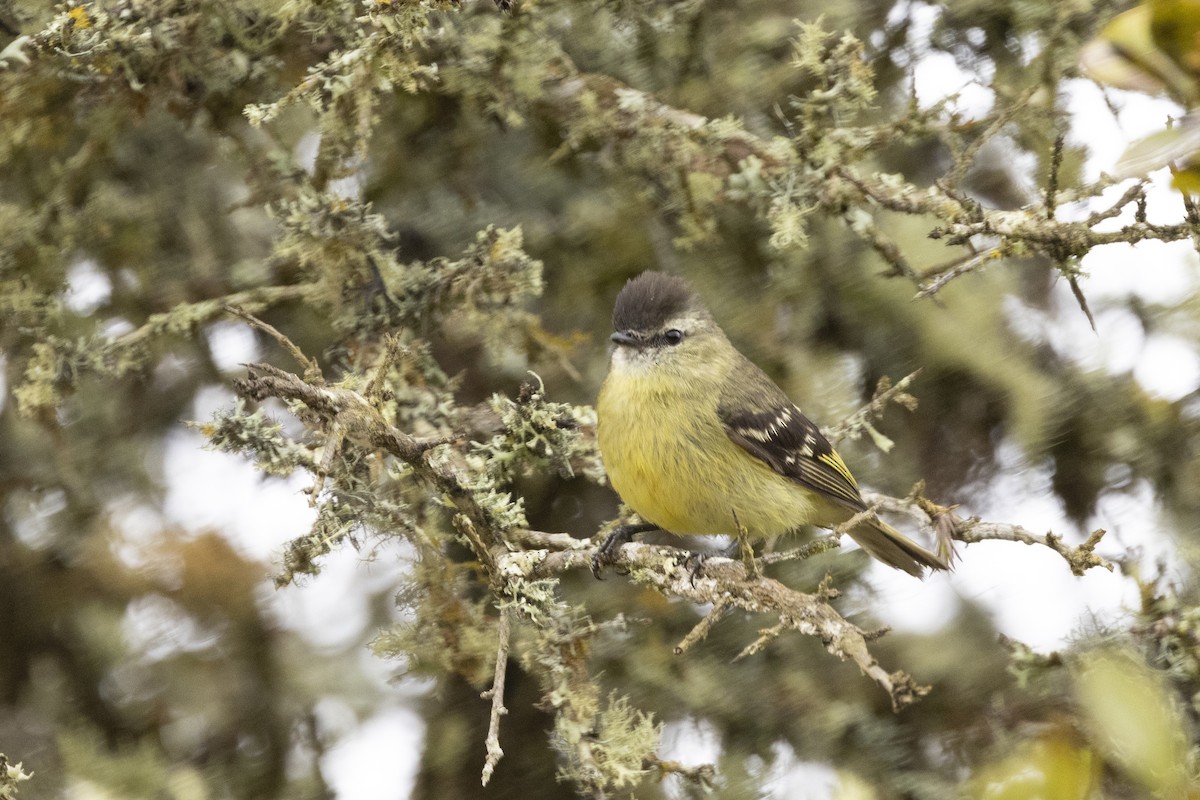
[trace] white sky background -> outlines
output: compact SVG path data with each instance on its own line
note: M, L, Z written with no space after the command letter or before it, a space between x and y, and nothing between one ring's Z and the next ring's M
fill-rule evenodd
M1072 577L1060 557L1043 548L1004 543L983 543L963 549L957 571L917 581L877 563L872 570L875 595L847 597L842 610L866 609L899 630L934 630L954 615L959 597L990 608L1000 631L1044 651L1059 647L1089 618L1116 619L1137 605L1132 581L1094 568L1083 578ZM1010 310L1022 330L1046 339L1085 366L1120 372L1130 370L1147 391L1173 401L1200 386L1200 355L1191 343L1157 334L1147 337L1129 312L1105 307L1134 293L1151 301L1170 301L1198 290L1198 258L1190 243L1106 246L1085 257L1083 288L1097 314L1098 333L1092 333L1065 284L1058 287L1057 312L1051 319L1012 300ZM307 531L314 517L303 491L312 479L263 480L255 468L239 457L206 451L198 433L181 429L168 441L165 460L166 522L192 530L225 530L242 552L274 565L283 543ZM423 739L422 721L409 707L421 684L387 684L392 668L363 653L387 701L366 721L332 700L317 709L322 725L337 736L321 767L342 800L399 800L410 795ZM327 557L321 576L298 589L264 590L263 602L288 628L301 633L317 648L335 648L370 639L365 590L394 582L399 567L381 560L366 565L351 547ZM1163 127L1174 106L1135 94L1112 92L1124 110L1114 121L1097 86L1079 79L1067 86L1073 135L1090 147L1089 178L1114 164L1128 142ZM1000 448L1010 464L995 481L992 505L968 510L987 519L1019 523L1035 533L1054 530L1073 544L1082 540L1049 490L1050 472L1023 466L1014 447ZM1104 498L1091 525L1110 530L1101 551L1112 553L1136 544L1148 555L1170 556L1170 543L1149 537L1160 511L1150 488L1140 485L1124 496ZM991 95L958 70L950 55L930 54L915 66L916 90L924 104L961 89L961 108L971 113L987 110ZM771 798L829 797L837 780L828 767L795 763L794 754L771 769ZM259 356L253 335L240 322L215 325L209 334L214 356L231 375ZM664 736L664 756L695 764L714 757L716 744L701 725L671 725ZM73 273L69 304L81 310L97 306L108 292L100 275L83 264ZM1181 218L1181 203L1160 173L1151 192L1150 218L1165 221ZM232 402L232 392L224 386L200 393L192 419L207 420L213 411ZM905 8L927 34L937 11L919 3ZM133 538L157 521L141 518L132 512L127 524ZM806 794L795 794L793 772L805 774ZM379 774L380 764L389 764L389 774ZM476 744L482 766L483 741Z

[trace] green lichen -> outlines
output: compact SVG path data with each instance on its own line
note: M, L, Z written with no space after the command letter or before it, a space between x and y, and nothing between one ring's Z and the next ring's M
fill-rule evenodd
M33 774L24 771L22 762L10 763L4 754L0 752L0 800L14 800L19 790L18 784L31 779Z
M312 453L309 448L285 436L282 424L272 418L261 407L249 413L243 400L239 400L233 407L216 411L209 423L191 423L206 438L211 448L252 458L257 467L266 474L285 477L300 469L312 469L315 465Z

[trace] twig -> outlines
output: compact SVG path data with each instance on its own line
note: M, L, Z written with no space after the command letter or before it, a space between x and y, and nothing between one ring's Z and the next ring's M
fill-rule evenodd
M759 557L759 563L764 566L794 560L804 560L823 552L837 549L840 545L841 534L834 533L819 537L801 547L786 551L766 553Z
M733 519L736 531L739 555L743 563L753 579L761 577L761 572L754 556L753 547L747 532L740 522L735 509L731 509Z
M1184 190L1181 195L1185 211L1185 217L1191 228L1191 239L1195 250L1200 254L1200 212L1191 194ZM1177 176L1178 171L1174 163L1170 165L1171 172L1173 177Z
M504 688L510 644L510 624L507 610L502 608L499 613L497 654L492 687L481 693L481 698L490 699L492 703L488 733L485 742L487 756L482 772L481 781L483 786L487 785L497 764L504 754L499 743L500 718L508 713L503 701Z
M744 647L733 659L735 662L759 652L786 630L790 626L784 621L781 622L769 628L759 630L760 635L752 642Z
M1052 549L1065 559L1074 575L1081 576L1091 567L1102 567L1112 572L1115 564L1093 552L1107 531L1098 528L1090 534L1085 542L1077 547L1071 548L1064 544L1063 539L1052 531L1040 536L1016 525L983 522L973 519L965 522L960 528L955 538L966 543L971 543L986 540L996 540L1020 542L1029 545L1043 545Z
M919 483L911 497L902 499L864 492L864 498L875 507L892 512L903 513L917 521L924 529L946 529L945 515L950 515L953 525L952 535L954 539L968 544L986 540L1010 541L1049 547L1065 559L1073 575L1082 576L1089 568L1098 567L1113 571L1115 563L1093 552L1106 532L1103 528L1093 531L1084 543L1073 548L1067 546L1061 537L1051 532L1038 535L1018 525L1006 523L984 522L976 518L962 519L953 514L952 508L937 505L920 496L921 486Z
M313 485L304 491L309 495L309 505L314 508L318 505L318 501L332 467L335 457L340 450L343 439L343 431L340 422L335 418L328 424L328 428L325 432L325 441L321 449L321 454L313 468L314 476Z
M728 598L722 597L715 602L710 610L687 634L674 649L675 655L682 655L696 643L705 639L713 626L725 614L732 602Z
M321 376L320 368L315 359L308 358L299 347L284 334L268 323L256 317L252 314L239 306L229 303L223 303L221 307L227 313L240 317L252 326L264 332L273 338L303 367L306 380L315 380Z
M1100 222L1120 215L1129 203L1137 201L1144 201L1145 195L1144 189L1146 184L1145 180L1140 180L1127 189L1118 200L1105 209L1093 213L1087 217L1086 222L1087 226L1094 226Z
M399 336L392 334L384 336L384 348L370 377L362 392L365 397L374 401L378 401L388 377L389 373L405 354L406 350Z
M1052 149L1051 160L1044 202L1045 216L1047 220L1054 220L1058 199L1060 170L1063 158L1064 136L1061 132L1056 138Z
M452 524L468 541L484 569L494 581L496 575L496 567L494 555L485 542L470 517L462 513L457 513L452 518Z
M715 783L716 771L712 764L703 764L692 767L687 767L675 761L660 760L656 755L646 759L646 768L655 768L666 774L674 774L707 790L712 789Z
M132 350L145 346L152 339L165 333L178 333L185 329L189 330L213 319L225 312L227 306L234 306L244 309L259 309L286 302L306 299L315 292L314 287L309 284L258 287L217 298L173 306L170 311L150 315L141 326L118 337L107 344L106 350L113 352Z
M887 387L882 378L877 386L876 392L871 401L837 424L827 429L826 434L830 442L836 446L846 437L856 439L862 429L866 427L871 419L877 419L881 417L888 403L895 401L911 410L916 408L916 399L906 393L907 388L922 371L918 369L901 379L894 385Z
M897 243L890 237L878 228L874 221L868 217L860 219L846 211L842 216L850 230L866 241L872 248L892 268L884 275L905 277L919 284L920 277L916 270L906 259Z
M987 127L971 140L966 147L953 153L953 168L944 176L943 181L946 185L956 187L966 175L983 145L990 141L1024 109L1035 94L1042 89L1039 83L1027 88L1016 98L992 117Z
M914 296L914 300L924 299L934 296L952 280L1002 258L1007 254L1007 249L1003 244L977 253L973 255L954 262L949 267L938 267L926 274L933 274L932 278L924 281L919 292Z

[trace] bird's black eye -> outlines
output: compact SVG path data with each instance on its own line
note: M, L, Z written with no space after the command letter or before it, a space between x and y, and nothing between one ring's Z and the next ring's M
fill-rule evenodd
M684 333L677 329L668 329L663 335L666 342L671 345L677 345L684 339Z

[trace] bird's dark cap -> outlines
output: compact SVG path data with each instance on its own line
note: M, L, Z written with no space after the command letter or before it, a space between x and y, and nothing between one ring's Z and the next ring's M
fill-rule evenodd
M613 328L618 331L649 331L658 329L669 320L690 311L696 313L706 314L702 304L688 282L680 277L660 272L646 271L628 281L616 298L613 316Z

